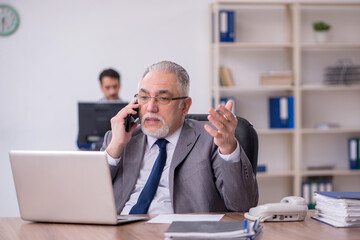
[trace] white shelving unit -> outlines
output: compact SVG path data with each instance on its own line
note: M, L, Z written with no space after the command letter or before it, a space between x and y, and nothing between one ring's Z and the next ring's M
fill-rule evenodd
M210 60L211 78L210 96L217 106L221 97L234 97L236 101L236 114L245 118L253 123L259 135L259 163L267 165L267 172L257 174L260 190L260 203L276 201L287 195L301 195L301 183L309 176L333 176L334 191L360 191L360 184L351 184L360 182L360 171L348 170L347 139L354 136L360 137L360 85L326 85L322 84L324 68L343 58L349 59L355 64L360 65L360 3L342 3L278 2L237 2L221 1L211 4L210 9L211 34L210 39L211 56ZM268 97L283 95L293 95L295 103L295 129L269 129ZM218 12L223 9L235 11L235 42L231 43L219 42L219 16ZM268 70L293 70L294 84L290 86L260 86L260 74ZM332 26L330 40L326 43L316 43L313 36L312 23L320 20L327 22ZM235 87L224 87L219 85L219 68L221 64L230 67ZM323 122L338 123L341 127L327 130L315 130L315 125ZM309 170L310 167L333 166L332 170Z

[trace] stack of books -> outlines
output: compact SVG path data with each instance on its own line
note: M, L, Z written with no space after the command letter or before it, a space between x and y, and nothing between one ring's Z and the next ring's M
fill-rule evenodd
M260 84L264 86L273 85L289 86L293 85L293 74L291 70L274 70L263 74L260 77Z
M334 227L360 227L360 192L324 192L316 191L315 194L316 205L315 207L317 210L317 216L313 217L312 218L330 225Z
M228 67L224 66L220 66L219 70L220 78L220 85L222 86L229 87L234 86L233 80L230 69Z

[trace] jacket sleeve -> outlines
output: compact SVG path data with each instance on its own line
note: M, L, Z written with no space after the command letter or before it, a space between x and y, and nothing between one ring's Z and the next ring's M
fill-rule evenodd
M112 137L112 133L110 129L109 131L106 132L104 138L103 144L100 150L101 151L105 151L110 142ZM117 173L118 169L118 165L116 166L109 165L111 176L111 177L113 181Z
M240 212L248 211L252 207L256 206L258 202L258 186L257 182L256 177L253 171L252 166L249 160L241 146L240 147L240 161L234 162L227 161L221 158L216 150L214 154L213 164L214 172L216 180L216 185L221 195L224 200L226 206L229 211L242 211Z

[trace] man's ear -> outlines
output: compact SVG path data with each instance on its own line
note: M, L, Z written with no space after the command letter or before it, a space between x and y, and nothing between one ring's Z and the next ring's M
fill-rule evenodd
M183 100L182 108L183 116L186 116L189 110L192 103L192 101L191 97L189 97Z

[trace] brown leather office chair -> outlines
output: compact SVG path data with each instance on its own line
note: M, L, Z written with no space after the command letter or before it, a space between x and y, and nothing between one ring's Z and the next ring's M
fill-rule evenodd
M258 153L258 136L256 131L253 125L247 120L243 118L237 116L238 123L236 128L235 131L235 136L244 150L250 161L251 162L254 174L256 174L257 169ZM190 114L186 115L186 117L187 118L193 119L201 121L208 121L207 116L209 115L207 114Z

